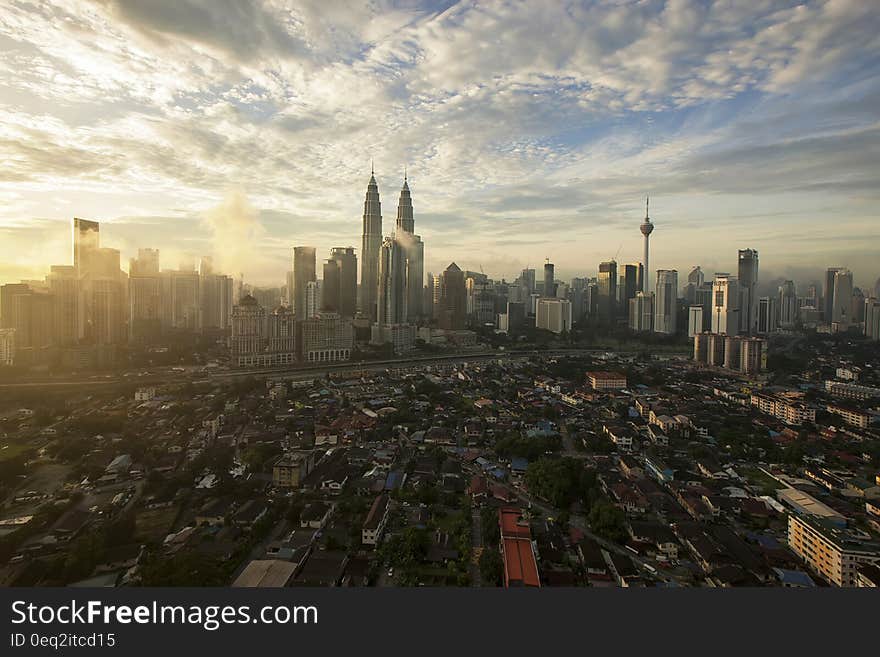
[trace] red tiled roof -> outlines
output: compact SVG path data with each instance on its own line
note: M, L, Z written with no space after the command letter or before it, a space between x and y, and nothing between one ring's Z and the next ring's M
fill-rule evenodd
M499 509L499 524L502 540L502 554L505 566L505 586L527 586L540 587L540 582L537 566L531 543L530 529L527 523L523 521L521 511L516 508L507 507Z
M518 538L504 538L502 543L505 568L505 583L507 587L514 586L524 586L541 587L536 563L530 540Z

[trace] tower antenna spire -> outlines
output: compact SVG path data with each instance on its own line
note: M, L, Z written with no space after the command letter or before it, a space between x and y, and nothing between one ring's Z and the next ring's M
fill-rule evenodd
M371 158L371 175L374 175L374 161L372 157Z
M649 205L649 196L646 196L646 220L650 219L649 218L649 211L648 213Z

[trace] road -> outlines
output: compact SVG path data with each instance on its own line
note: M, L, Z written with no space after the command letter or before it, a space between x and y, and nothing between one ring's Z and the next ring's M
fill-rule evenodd
M171 368L153 369L149 375L135 376L133 371L120 375L104 375L85 377L80 374L64 378L52 377L22 381L0 383L0 391L7 390L86 388L116 387L122 384L153 385L167 383L174 378L176 383L193 382L218 382L245 377L266 378L282 378L290 380L321 378L334 373L339 374L363 372L378 372L391 369L421 365L447 364L476 361L527 357L535 355L550 357L588 355L612 351L604 348L577 348L542 351L534 350L510 351L489 351L423 356L377 361L344 362L333 364L309 365L270 369L215 369L205 370L200 367L187 367L183 370Z

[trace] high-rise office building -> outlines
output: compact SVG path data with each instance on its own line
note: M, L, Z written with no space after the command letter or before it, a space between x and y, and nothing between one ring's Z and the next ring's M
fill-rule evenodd
M160 294L160 322L163 330L173 330L196 331L200 330L201 306L200 301L201 281L196 271L187 269L179 270L163 270L160 277L161 281Z
M712 323L713 301L713 281L703 283L695 288L694 293L694 300L693 305L698 305L703 307L703 331L711 330Z
M138 257L129 259L129 276L158 276L160 273L160 253L158 249L146 248L138 248Z
M128 308L129 336L133 341L147 340L157 337L161 330L161 304L162 280L160 276L130 276L129 279Z
M324 311L339 313L343 317L354 317L356 311L357 291L357 258L353 247L336 247L331 250L331 255L323 267L322 306Z
M422 305L422 301L424 281L424 245L420 237L414 233L414 215L410 188L405 174L404 181L399 197L395 238L403 249L406 260L406 295L407 321L413 323L421 319L425 315Z
M232 308L231 319L230 352L233 364L239 367L271 367L289 365L296 361L296 348L297 342L295 317L289 308L280 305L269 313L252 295L244 295L238 304Z
M876 298L868 298L865 300L864 323L864 335L870 339L876 341L880 341L880 301Z
M651 291L650 281L649 246L649 238L655 227L651 222L648 212L648 205L649 199L646 198L646 214L644 220L640 226L640 231L644 237L643 267L644 269L643 283L642 287L643 291Z
M622 316L627 317L629 310L630 300L634 298L639 289L640 267L639 263L623 264L623 270L619 280L620 288L618 291L619 297L619 311Z
M521 285L527 290L525 297L529 296L535 292L536 284L536 273L534 269L528 268L522 270L519 280Z
M555 269L553 263L550 263L548 258L544 266L543 296L548 297L556 297L555 282Z
M3 309L3 328L14 330L15 352L15 360L23 359L27 363L43 362L46 349L54 345L54 323L53 312L54 300L49 291L48 287L35 284L15 283L3 285L0 289Z
M15 365L15 328L0 328L0 367L5 366L11 366Z
M299 324L299 332L301 336L300 356L303 361L311 363L344 361L349 359L354 348L354 332L352 319L342 317L337 313L321 313L314 317L309 318Z
M295 316L289 308L280 305L267 314L266 341L266 351L270 356L270 361L264 364L272 366L292 364L296 359L296 323Z
M628 325L630 330L642 332L648 332L653 330L654 312L654 292L639 292L629 303L629 320Z
M826 269L824 286L823 321L829 325L833 320L833 310L835 305L834 292L835 276L837 272L844 268L836 267L831 267Z
M777 327L777 300L772 297L762 297L758 299L757 310L757 334L764 335L774 332Z
M125 287L123 281L123 274L120 268L120 253L117 249L99 248L94 254L91 270L82 280L84 296L85 335L89 341L98 344L116 344L124 341L126 337L125 325L127 320Z
M458 266L453 261L440 277L440 291L438 320L440 328L451 330L460 330L465 328L466 322L466 315L467 293L465 283L464 274Z
M309 281L306 286L305 317L313 317L317 315L321 312L323 292L323 286L322 281Z
M851 302L851 324L860 324L864 321L865 299L866 297L860 288L854 287Z
M396 232L414 234L414 215L410 189L409 189L407 176L405 172L403 186L400 193L397 211Z
M127 318L125 303L126 291L120 266L120 254L118 250L100 247L100 226L98 222L73 218L73 241L74 271L79 280L82 308L82 327L80 333L89 343L113 343L121 341L125 334L124 328Z
M230 327L231 316L233 305L233 279L227 275L211 273L200 274L199 309L200 313L198 325L200 330L224 330ZM200 266L200 271L211 272L210 268Z
M100 227L98 222L77 218L73 218L73 265L78 276L82 277L92 273L95 254L100 247Z
M487 279L467 277L465 283L467 296L466 307L466 312L472 324L479 326L494 323L496 311L496 295L495 286Z
M558 334L570 331L572 318L571 311L571 303L565 299L543 297L538 300L536 312L536 328L543 329Z
M212 256L202 256L199 260L198 272L201 277L212 275L214 273L213 260Z
M703 333L703 320L704 310L701 305L690 305L688 308L688 337L693 338L698 334Z
M70 265L53 265L46 279L54 302L54 335L56 343L60 345L69 345L77 343L83 336L84 318L83 314L84 310L81 279L76 275L75 267Z
M556 298L564 299L568 299L570 291L569 285L563 282L557 281L553 284L555 285Z
M439 319L440 309L440 302L442 294L442 275L434 275L432 279L430 279L432 298L432 304L433 312L432 316L435 320Z
M834 272L833 297L833 303L831 317L831 321L843 327L845 327L852 323L852 319L851 314L852 310L853 280L852 272L844 268Z
M678 278L676 270L657 270L657 278L654 308L654 332L671 335L676 333L677 327L677 304Z
M359 301L359 311L371 321L376 321L379 272L379 254L383 239L382 232L382 225L381 206L378 187L372 170L368 185L364 205L362 233L361 266Z
M786 330L792 328L797 324L798 316L797 294L795 284L792 280L786 280L778 289L778 316L779 326Z
M616 317L617 285L617 264L614 260L600 263L598 274L598 316L600 321L606 323L612 323Z
M307 288L309 283L316 281L316 252L314 247L306 246L298 246L293 248L293 305L292 309L298 320L308 317L306 304L307 298Z
M752 249L738 250L738 278L741 297L740 308L741 332L750 335L756 334L757 312L757 304L756 293L757 289L759 260L757 251Z
M571 280L569 288L569 299L572 303L572 314L574 322L579 322L587 316L589 310L588 303L589 294L587 290L589 285L589 280L586 278L578 277Z
M136 341L157 338L161 329L161 298L162 286L160 270L160 252L155 249L138 249L138 257L129 259L128 319L129 338Z
M521 302L509 302L506 305L506 311L504 314L506 326L503 328L509 333L517 332L521 330L525 323L525 305Z
M418 235L405 233L394 237L403 248L406 259L406 272L407 320L411 323L415 323L424 317L422 298L424 283L424 244Z
M90 337L97 344L118 344L125 341L125 318L126 312L124 290L123 286L118 278L103 277L92 280L91 285L91 308Z
M381 326L407 323L407 280L406 253L400 242L393 237L386 237L381 247L379 257L378 288L376 323Z
M738 280L727 273L716 273L713 285L712 315L711 328L713 333L728 335L737 335L740 327L739 307L740 297Z
M687 282L683 290L683 296L689 305L702 305L696 301L697 290L703 286L705 281L705 277L704 274L699 266L695 266L688 275Z
M250 295L245 295L233 309L231 317L231 326L230 349L233 364L240 366L252 366L260 364L259 357L265 349L265 343L267 334L266 321L266 310Z
M15 328L17 319L15 316L15 310L13 302L13 298L19 294L25 294L30 292L30 286L25 283L10 283L0 286L0 327L7 328Z

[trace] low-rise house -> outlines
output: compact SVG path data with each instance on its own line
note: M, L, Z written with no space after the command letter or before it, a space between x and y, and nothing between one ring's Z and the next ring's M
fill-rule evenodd
M232 511L234 504L232 500L220 498L216 498L207 502L196 514L194 521L197 526L207 525L212 526L222 526Z
M234 525L242 529L249 530L266 515L268 511L268 507L264 501L256 499L252 499L244 503L233 515L232 521Z
M296 565L292 563L271 559L273 560L252 560L235 580L231 587L266 588L276 588L289 586L296 571Z
M608 566L603 556L600 546L594 540L585 538L578 543L576 551L581 562L590 580L611 581L611 576Z
M274 486L286 488L300 488L304 480L314 469L316 456L313 450L305 450L307 451L291 452L282 455L274 462L272 476Z
M624 454L618 457L618 465L623 475L629 478L636 479L640 478L644 476L644 471L639 461L633 456Z
M313 551L293 581L293 586L308 586L333 587L341 585L349 559L347 553L342 551Z

